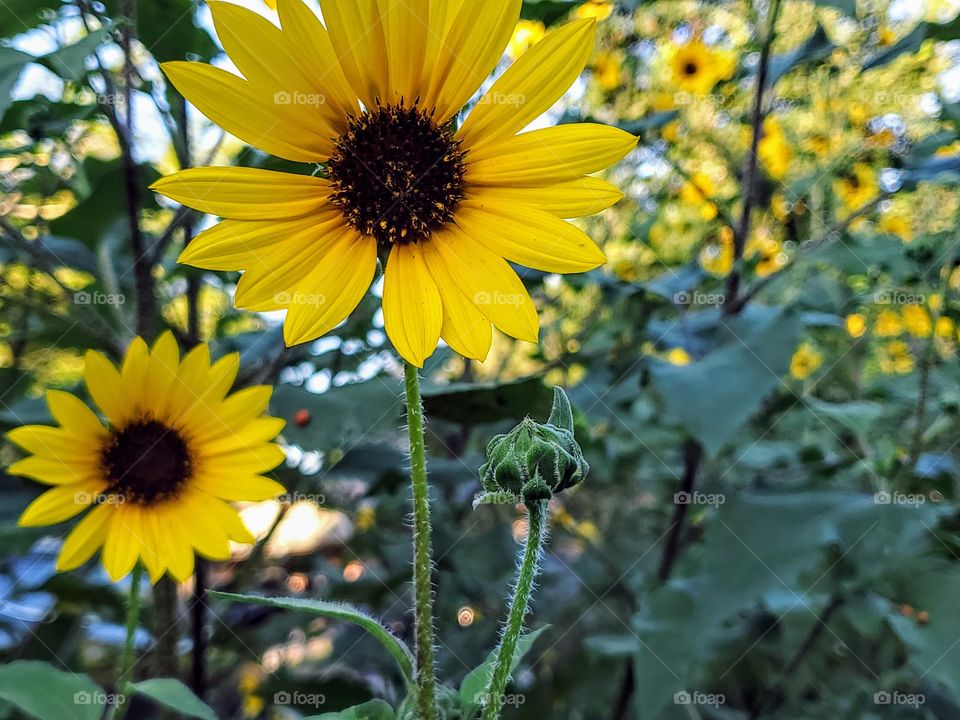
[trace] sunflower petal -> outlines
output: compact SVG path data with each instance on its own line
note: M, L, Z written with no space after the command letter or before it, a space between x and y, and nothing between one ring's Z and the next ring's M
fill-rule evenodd
M472 300L477 309L502 331L511 336L529 342L537 342L539 334L539 320L534 304L522 282L513 270L505 261L455 226L449 226L444 230L434 234L429 243L424 244L426 261L434 277L448 275L467 298Z
M586 176L578 179L546 186L478 186L470 190L470 198L481 204L488 200L503 204L513 204L533 207L561 218L575 218L593 215L614 205L625 197L623 193L615 186L599 178Z
M126 418L126 411L121 390L120 375L116 367L100 352L88 350L85 357L84 379L90 395L100 409L114 425L121 423Z
M402 98L409 107L421 93L420 81L423 74L425 54L430 27L430 0L380 0L386 48L388 58L389 88L387 100L397 103Z
M273 480L261 476L213 475L209 474L198 474L193 483L195 488L215 497L228 501L245 502L255 502L273 499L284 494L286 490L283 485Z
M629 133L614 127L590 123L563 125L531 131L490 144L468 154L467 178L469 183L481 185L545 185L567 181L602 170L618 162L636 146L638 139Z
M595 35L595 19L573 21L551 32L542 40L525 53L498 79L470 113L458 134L468 148L475 149L499 139L508 137L524 129L529 123L552 107L563 95L581 74L594 47Z
M49 390L46 395L46 400L51 413L58 424L73 435L85 437L101 437L106 435L107 431L101 422L89 407L76 397L67 392L56 390Z
M470 299L465 296L443 261L430 263L430 271L441 295L443 308L443 321L440 335L453 350L463 356L483 362L487 357L492 341L491 321L481 313Z
M97 479L59 486L45 492L35 499L24 511L17 523L23 527L32 527L56 524L75 516L91 505L107 486L107 482Z
M318 338L333 329L355 309L368 290L376 270L377 254L377 244L374 238L361 236L352 229L344 228L343 233L294 291L297 301L290 304L284 328L284 337L287 345L292 346Z
M387 54L381 14L376 0L320 0L321 11L329 32L329 36L343 73L367 108L375 107L377 98L386 98Z
M187 169L161 179L152 185L152 189L188 207L225 218L240 220L280 220L296 218L319 211L327 202L330 182L318 177L250 168L226 167L204 167Z
M489 249L515 263L547 272L564 273L584 272L599 267L607 261L605 255L585 233L570 223L537 209L505 202L488 200L465 202L458 211L456 221L471 237L481 238Z
M71 434L65 429L56 427L32 425L15 428L7 433L7 438L31 454L64 462L86 462L99 453L99 444L91 439L79 437Z
M310 124L307 120L310 116L300 107L283 103L284 96L277 96L273 90L250 82L219 68L199 62L172 61L162 64L164 72L178 91L195 105L209 119L240 139L273 155L297 162L324 162L333 148L332 136L324 134L323 123Z
M422 367L424 362L436 349L443 321L443 311L439 291L423 259L423 252L419 244L394 245L387 263L385 274L382 305L386 330L399 354L417 367Z
M104 545L103 552L103 562L109 576L115 583L130 573L138 558L141 545L141 533L140 508L136 505L117 505L114 511Z
M510 40L520 14L522 0L499 0L495 2L463 2L441 46L430 80L430 86L423 104L427 108L436 108L436 120L442 123L456 115L495 68Z
M95 507L82 519L78 523L66 537L57 560L56 569L59 573L75 569L90 559L97 550L103 546L109 529L115 506L104 504Z

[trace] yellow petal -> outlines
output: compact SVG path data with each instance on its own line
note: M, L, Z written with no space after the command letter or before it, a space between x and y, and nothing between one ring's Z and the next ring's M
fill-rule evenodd
M64 462L89 462L99 454L100 443L92 439L73 435L64 429L46 426L22 426L7 432L7 438L31 454Z
M76 397L66 392L55 390L49 390L46 395L46 400L51 413L58 424L73 435L84 437L99 438L105 436L107 432L103 425L90 408Z
M272 499L284 494L286 490L281 484L271 479L260 476L239 476L202 474L196 477L192 483L195 488L223 500L241 502L256 502Z
M470 237L457 227L451 225L434 234L424 246L426 261L433 277L448 275L465 296L473 302L477 309L502 331L513 337L530 342L537 342L539 331L539 321L535 307L525 287L511 267L501 258Z
M228 397L220 404L217 410L215 423L208 423L200 427L191 427L191 434L197 442L207 442L214 438L230 436L239 431L254 418L262 414L266 408L272 393L272 388L268 386L254 386L239 390Z
M19 519L18 524L23 527L53 525L75 516L91 505L108 485L104 480L92 479L86 481L59 486L45 492L33 501L25 510Z
M272 470L285 461L286 457L285 453L281 447L275 444L262 444L254 448L244 449L234 449L218 454L204 452L200 460L201 468L197 471L203 474L204 467L214 470L219 474L236 472L255 475Z
M123 422L127 415L127 411L121 390L120 375L114 364L107 359L103 354L92 350L88 350L85 357L84 379L90 395L111 423L115 425Z
M482 238L485 246L506 259L522 265L547 272L565 273L584 272L603 265L606 261L605 255L585 233L573 225L543 211L521 205L491 200L466 200L457 213L456 222L471 237Z
M389 72L388 94L383 100L396 103L402 98L407 106L412 105L414 100L422 94L420 81L423 74L425 54L430 27L430 0L380 0Z
M594 47L595 35L595 20L591 18L569 23L547 34L545 38L525 53L498 79L470 113L458 134L467 146L475 149L494 141L514 135L555 104L580 75Z
M436 121L445 122L458 113L496 66L511 38L520 13L522 0L498 0L494 2L471 1L462 4L439 51L431 76L429 90L422 104L427 108L436 108Z
M424 362L435 350L439 339L443 318L441 299L435 283L427 268L420 245L411 243L402 245L394 245L387 263L383 291L383 309L386 331L398 352L405 360L421 368Z
M203 443L203 453L210 456L219 454L253 449L275 438L287 423L283 418L263 417L252 420L241 429L235 432L228 426L224 426L224 433L220 438Z
M56 568L59 573L75 569L89 560L105 541L116 505L102 504L93 508L73 529L67 536L65 540L57 560Z
M161 551L162 545L160 538L161 529L157 521L158 513L150 511L141 512L141 529L143 534L142 539L141 558L149 575L151 583L156 583L166 570L166 565Z
M37 456L30 456L15 463L7 468L7 473L16 476L27 477L45 484L56 485L72 484L90 480L98 477L97 456L93 456L83 463Z
M167 410L169 417L188 419L186 411L195 402L195 398L201 394L205 388L210 368L209 346L203 342L190 350L180 364L177 376L171 387Z
M492 342L492 330L490 320L481 313L470 299L464 295L444 263L441 261L430 264L430 270L441 296L443 308L443 322L440 335L454 351L466 357L475 359L483 362L486 358Z
M324 178L249 168L225 167L205 167L185 170L161 179L152 185L152 189L184 205L206 213L237 220L279 220L296 218L319 211L327 202L329 183Z
M344 74L367 108L375 107L377 97L385 98L387 87L387 56L382 21L377 0L320 0L321 12L329 32L330 39Z
M195 562L195 557L190 545L186 538L189 525L181 522L179 518L180 508L177 503L169 503L155 508L156 516L156 522L160 529L158 536L160 547L160 553L168 569L170 575L180 582L184 582L192 575Z
M208 496L194 489L187 488L177 501L181 508L181 517L182 525L188 529L190 543L201 555L214 560L225 560L230 558L229 540L226 532L215 520L208 507L210 503L206 500Z
M115 583L130 573L139 555L141 544L140 506L134 504L116 505L110 524L104 544L103 555L103 562L109 576Z
M377 262L377 246L375 238L362 236L350 228L344 228L341 236L329 249L318 263L295 289L284 327L284 337L287 345L291 346L318 338L333 329L355 309L366 293L373 279Z
M278 96L270 88L249 82L224 70L198 62L175 61L162 64L164 72L179 92L190 101L210 120L243 141L279 157L298 162L325 162L333 146L333 141L323 123L309 123L310 114L303 112L304 108L283 102L285 96Z
M302 59L303 67L307 68L324 90L326 101L321 109L335 117L345 118L358 113L357 93L350 85L341 68L327 32L311 9L302 0L279 0L277 8L285 39Z
M232 507L223 501L208 495L204 501L206 510L218 525L223 528L230 540L235 542L252 544L256 542L256 538L245 525L239 513Z
M614 205L624 197L623 193L615 186L599 178L593 177L583 177L575 180L544 186L478 186L470 189L469 194L471 198L479 201L492 200L508 204L519 204L533 207L561 218L574 218L592 215Z
M468 167L466 176L468 183L482 185L543 185L563 182L602 170L616 163L635 147L638 139L629 133L614 127L589 123L580 123L557 126L528 132L486 145L475 152L469 151L467 158Z
M171 389L179 370L180 352L177 342L172 332L168 330L161 334L151 351L144 382L144 400L147 407L152 409L158 417L164 417L170 401Z
M135 415L143 409L144 401L144 388L150 353L146 343L141 337L135 337L127 350L120 369L121 382L125 408L128 416Z

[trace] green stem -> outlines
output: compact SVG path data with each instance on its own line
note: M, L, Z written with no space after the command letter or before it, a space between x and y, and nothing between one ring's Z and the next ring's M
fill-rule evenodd
M434 669L434 637L432 583L432 559L429 491L425 455L424 420L417 367L405 362L407 416L411 453L411 471L414 524L414 572L416 667L418 717L422 720L437 720L436 683Z
M111 720L115 718L121 720L125 716L130 683L129 676L133 666L135 651L135 637L137 628L139 624L140 606L140 595L139 591L143 570L139 563L134 567L131 577L130 588L126 606L126 636L123 650L118 667L116 685L118 697L117 703L113 705L107 717Z
M508 618L497 654L491 679L484 696L483 720L497 720L500 716L506 688L512 672L517 646L523 630L523 624L539 570L543 544L546 536L547 506L545 500L528 505L528 530L525 545L518 563L517 578Z

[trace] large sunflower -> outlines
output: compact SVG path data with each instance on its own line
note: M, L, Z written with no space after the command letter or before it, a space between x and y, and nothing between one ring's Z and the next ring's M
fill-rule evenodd
M243 77L202 63L174 62L162 66L172 84L210 119L248 143L284 159L322 165L315 177L234 167L184 170L155 184L155 189L183 204L225 219L197 237L181 255L180 262L213 270L244 270L236 292L236 305L255 311L286 310L285 339L290 345L318 338L346 319L368 290L380 259L385 265L383 309L387 333L402 357L419 366L433 352L440 337L464 356L484 360L491 344L491 323L514 338L536 343L540 325L532 300L507 260L546 272L567 273L591 270L606 261L603 253L585 233L563 219L590 215L616 203L623 195L606 181L588 176L617 162L635 146L636 138L622 130L597 124L571 124L517 134L561 97L582 71L593 47L595 20L576 20L546 35L499 78L457 129L454 119L498 63L518 21L522 0L320 0L326 26L299 0L279 0L280 28L254 13L228 3L210 2L219 38Z
M132 343L119 370L99 352L87 352L84 383L109 423L105 424L78 397L62 391L47 392L47 403L58 426L24 426L11 431L7 437L33 455L14 463L7 472L54 486L35 500L20 517L20 525L39 526L60 523L92 508L67 536L56 564L61 571L77 568L102 547L103 564L114 581L126 576L140 558L154 582L166 571L180 582L191 576L195 553L219 561L230 557L229 541L252 543L254 539L228 501L259 501L283 494L283 486L261 475L284 460L282 448L270 442L284 426L284 420L262 416L272 391L268 386L249 387L227 396L238 370L238 355L231 354L211 364L207 345L198 345L180 361L179 347L169 331L160 337L151 350L139 337Z

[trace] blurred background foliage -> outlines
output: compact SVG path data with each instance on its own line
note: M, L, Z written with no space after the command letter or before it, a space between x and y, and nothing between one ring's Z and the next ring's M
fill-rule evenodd
M543 314L542 344L531 346L500 336L483 366L439 350L425 370L435 534L441 668L445 681L456 686L495 643L524 520L518 507L471 508L484 444L524 415L546 416L552 383L568 388L592 472L586 483L553 504L551 541L532 626L544 629L519 668L510 718L960 718L960 575L957 494L960 412L958 227L960 160L960 6L948 0L601 1L529 0L509 48L513 58L569 16L596 16L600 35L587 72L545 121L598 120L641 134L640 148L610 175L628 194L622 204L584 223L611 258L606 268L581 276L523 275ZM46 387L77 388L87 347L118 356L133 335L174 328L184 345L210 340L216 354L241 352L241 383L277 384L272 412L287 419L287 498L243 509L261 544L209 569L201 583L218 589L353 601L382 616L401 638L412 635L407 482L398 363L386 341L376 296L329 338L284 350L276 318L232 309L237 274L200 272L174 262L185 240L212 222L153 196L151 180L188 164L233 164L314 172L241 145L184 104L164 81L157 62L192 58L231 67L216 42L206 4L189 0L5 0L0 10L0 383L0 429L49 420L40 395ZM268 608L197 601L196 588L160 586L141 631L142 675L180 673L225 718L295 718L332 712L377 696L395 703L403 689L389 657L353 627ZM14 522L38 488L3 476L0 507L0 660L36 659L91 676L107 688L122 636L122 593L98 566L56 577L52 564L64 529L19 530ZM132 716L149 718L164 712L137 699ZM0 666L0 717L19 717L5 702ZM14 447L1 447L0 467L17 459ZM247 0L246 5L273 18L269 5Z

